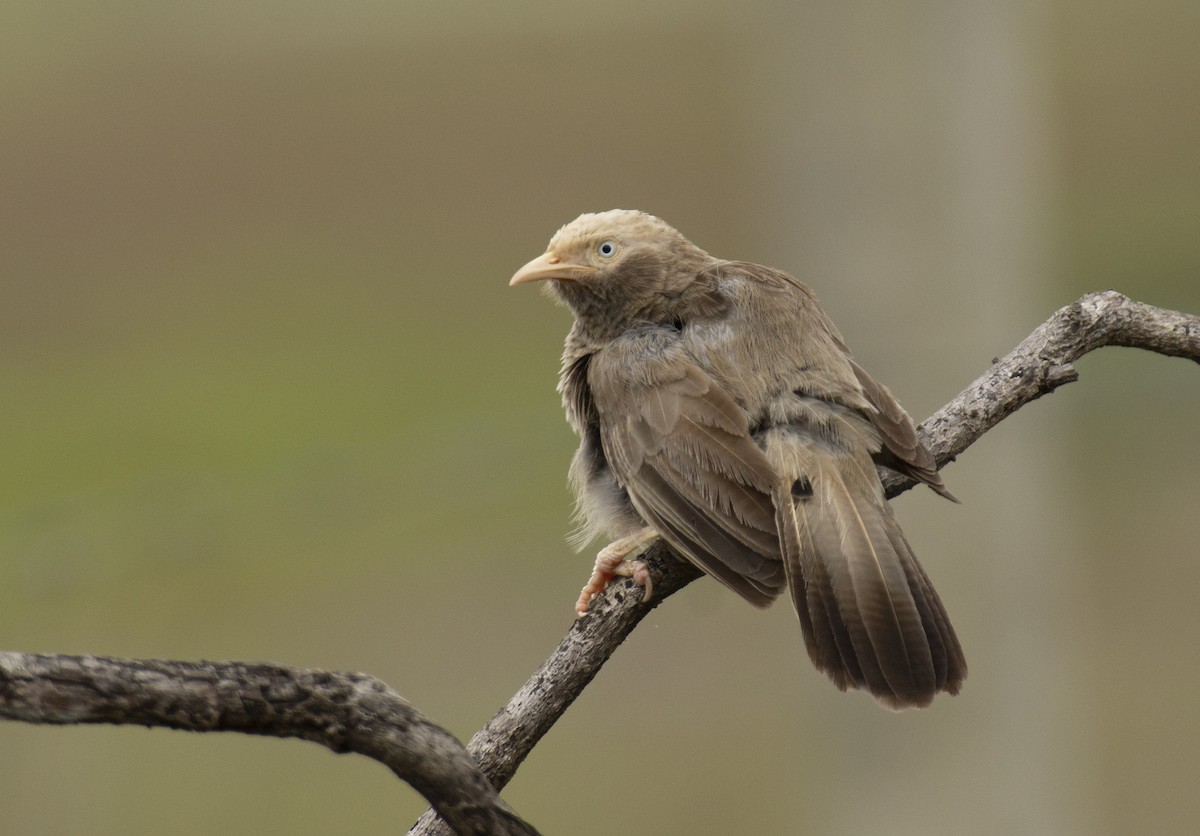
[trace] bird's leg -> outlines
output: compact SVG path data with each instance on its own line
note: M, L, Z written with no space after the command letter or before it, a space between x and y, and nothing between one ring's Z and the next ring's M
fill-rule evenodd
M659 535L653 528L646 527L634 534L618 539L601 550L596 557L593 573L581 592L575 607L577 615L581 617L587 613L590 601L605 590L608 584L617 576L629 577L645 589L643 603L652 597L652 585L647 564L638 558Z

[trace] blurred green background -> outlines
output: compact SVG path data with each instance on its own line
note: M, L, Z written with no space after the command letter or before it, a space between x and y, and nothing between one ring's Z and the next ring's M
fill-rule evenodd
M107 2L8 2L0 24L0 648L28 651L261 660L374 673L464 739L489 718L561 638L592 557L566 548L570 501L564 478L573 443L553 388L567 313L506 279L579 212L627 206L656 212L714 254L777 265L812 283L863 363L923 419L1058 307L1109 286L1151 303L1200 313L1200 4L1185 2L915 3L715 3ZM919 492L896 501L901 520L952 613L972 668L964 693L922 712L891 715L861 695L841 695L810 667L788 606L757 613L712 582L699 582L655 611L525 764L504 797L546 833L1126 834L1200 831L1200 656L1200 425L1200 367L1154 355L1110 348L1078 363L1082 379L1000 425L946 471L961 508ZM42 728L0 724L0 808L5 834L398 833L423 810L422 799L377 764L305 743L127 728Z

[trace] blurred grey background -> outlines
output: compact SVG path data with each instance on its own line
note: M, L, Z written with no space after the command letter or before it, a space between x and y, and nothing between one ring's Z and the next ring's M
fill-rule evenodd
M656 212L712 253L780 266L812 284L862 361L920 420L949 399L1059 306L1108 286L1154 304L1200 313L1200 4L1192 2L743 3L735 11L719 3L106 2L7 3L0 31L0 648L28 651L261 660L374 673L464 739L489 718L562 637L592 556L569 551L566 467L574 444L553 388L568 314L506 279L577 213L623 206ZM712 582L699 582L655 611L525 764L504 796L545 833L1193 834L1199 827L1200 367L1132 350L1108 349L1079 362L1081 380L1002 423L945 472L961 507L921 491L896 501L902 523L953 615L972 669L963 695L895 716L861 695L840 695L809 664L788 606L758 613ZM6 834L397 833L425 804L378 764L305 743L127 728L41 728L0 724L0 808Z

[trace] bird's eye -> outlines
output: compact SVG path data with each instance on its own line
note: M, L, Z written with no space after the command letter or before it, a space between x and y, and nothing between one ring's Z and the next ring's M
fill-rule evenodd
M611 240L604 240L597 245L597 253L603 258L610 258L614 256L617 250L617 245L615 241Z

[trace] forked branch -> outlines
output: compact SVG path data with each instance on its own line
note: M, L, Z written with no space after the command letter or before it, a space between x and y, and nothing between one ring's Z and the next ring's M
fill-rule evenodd
M1091 293L1057 311L1005 357L997 360L972 384L917 428L941 467L951 461L995 425L1021 407L1079 377L1072 364L1087 352L1106 346L1134 347L1200 362L1200 317L1150 306L1113 291ZM641 590L628 581L614 584L592 604L589 615L574 624L556 650L510 700L468 743L467 748L498 789L509 781L522 761L574 700L620 644L652 608L700 576L697 570L665 549L659 542L645 557L650 566L655 594L649 605L640 606ZM410 836L427 836L449 832L430 810L410 829ZM916 484L892 471L881 468L886 494L892 498Z
M615 650L652 608L699 576L699 572L657 545L647 554L656 593L649 605L641 605L642 590L627 582L613 584L591 607L589 615L573 624L558 647L509 702L464 747L374 677L235 662L197 663L0 652L0 717L32 724L102 723L159 726L196 731L229 731L315 741L337 752L357 752L385 764L433 804L409 833L534 834L534 829L516 816L497 796L532 749L584 689ZM983 434L1025 404L1079 377L1072 364L1081 356L1102 346L1129 346L1200 362L1200 318L1150 306L1111 291L1087 295L1058 311L1012 351L918 428L940 466L954 459ZM913 485L890 471L880 471L889 497Z

